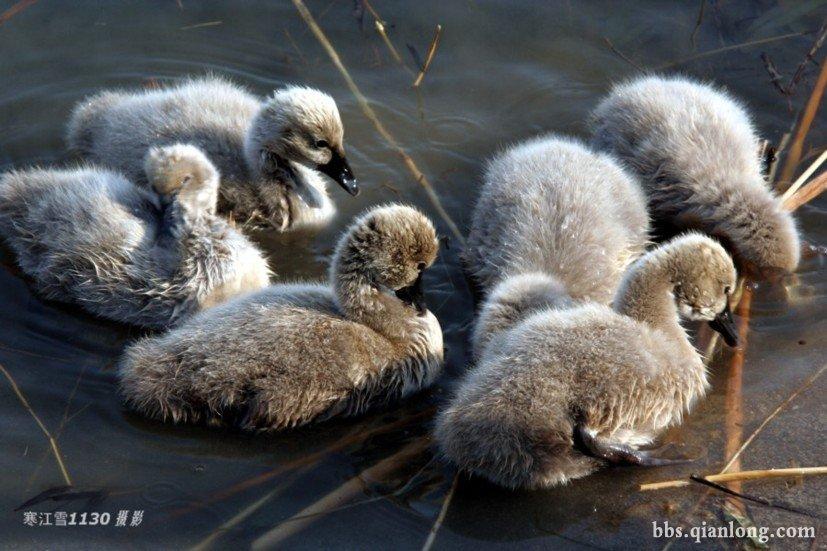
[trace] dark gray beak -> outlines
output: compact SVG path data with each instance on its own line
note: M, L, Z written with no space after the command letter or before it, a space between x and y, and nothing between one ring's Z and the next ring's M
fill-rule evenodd
M335 181L346 191L352 196L358 195L359 191L358 184L346 159L342 153L334 150L330 161L326 164L317 166L317 169Z
M726 344L731 347L734 347L738 345L738 331L733 319L729 304L728 302L725 309L717 315L715 319L709 322L709 325L712 329L721 334Z
M421 270L419 275L412 285L400 289L395 292L396 296L405 303L414 307L420 315L424 314L428 308L424 298L423 279L423 274Z

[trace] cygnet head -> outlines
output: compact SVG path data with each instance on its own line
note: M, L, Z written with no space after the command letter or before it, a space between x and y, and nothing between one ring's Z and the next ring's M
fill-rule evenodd
M246 139L245 152L250 168L263 176L276 171L280 158L292 161L323 173L331 178L350 194L354 196L359 192L358 184L345 157L343 142L343 127L337 106L332 97L318 90L306 87L290 86L274 92L273 96L267 99L254 119Z
M737 345L737 332L731 313L729 299L736 286L737 273L732 259L722 246L716 241L700 234L689 234L677 238L668 243L667 248L672 248L669 263L674 296L679 314L686 319L708 321L713 329L720 333L728 345L733 346Z
M173 193L185 186L193 184L214 190L217 186L219 181L219 174L217 169L200 149L194 146L185 144L174 144L169 146L153 147L148 150L144 160L144 168L148 181L159 194L166 195Z
M358 217L338 243L331 269L331 278L338 289L342 301L342 291L353 293L355 285L366 284L393 294L405 304L416 309L420 315L426 311L422 286L422 272L433 264L438 253L439 243L433 224L424 214L411 207L395 204L373 208Z
M801 247L799 233L794 219L790 213L785 211L776 200L759 202L752 206L752 212L742 215L752 217L745 224L751 233L742 238L740 231L730 230L722 233L721 239L733 253L743 273L752 279L775 280L795 271L799 264ZM735 226L741 220L730 220L728 224Z

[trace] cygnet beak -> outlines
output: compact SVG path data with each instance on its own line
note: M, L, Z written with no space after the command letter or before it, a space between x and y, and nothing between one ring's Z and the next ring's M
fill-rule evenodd
M738 345L738 331L733 319L728 301L723 311L717 315L715 319L709 322L709 325L712 329L721 334L726 344L731 347L734 347Z
M414 307L421 316L427 311L427 305L425 301L423 285L423 272L421 271L412 285L400 289L395 292L396 296L405 303Z
M343 153L333 150L331 158L329 162L323 165L319 165L317 169L335 181L346 191L352 196L358 195L359 189L357 181Z

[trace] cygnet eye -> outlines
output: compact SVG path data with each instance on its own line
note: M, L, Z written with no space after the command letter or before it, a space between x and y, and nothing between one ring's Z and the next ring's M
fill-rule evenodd
M328 148L330 147L329 143L325 140L321 139L323 140L316 140L315 143L315 147L321 149Z
M726 286L724 289L724 293L725 295L729 295L731 292L731 288L730 286Z
M426 263L424 262L420 262L419 264L418 262L417 269L420 271L424 270L426 266Z

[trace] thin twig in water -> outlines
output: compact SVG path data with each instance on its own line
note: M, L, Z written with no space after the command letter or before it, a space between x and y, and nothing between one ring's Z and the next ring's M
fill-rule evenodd
M666 63L653 69L655 71L659 71L675 67L689 62L734 50L773 42L806 35L812 31L801 32L791 33L755 40L711 50Z
M39 0L21 0L3 12L0 16L0 25L6 22L23 10L36 3Z
M373 124L376 130L397 153L418 184L422 186L433 206L460 243L465 244L464 237L456 224L444 208L426 176L421 172L413 160L384 126L371 106L368 100L362 93L343 64L338 54L307 8L302 0L292 0L295 7L308 26L319 41L335 66L345 80L351 92L355 97L365 115Z
M779 177L779 183L783 184L791 181L800 159L803 151L804 140L809 132L810 128L820 104L827 84L827 62L823 62L818 79L808 100L798 125L782 170Z
M189 30L207 27L217 26L222 24L224 22L219 20L220 21L213 21L205 22L197 24L181 27L180 30Z
M415 89L420 86L435 56L440 40L442 29L442 25L436 24L435 33L428 50L424 63L421 67L418 75L412 85Z
M32 408L28 401L22 393L17 384L11 375L1 363L0 370L8 380L14 392L23 406L28 411L48 440L50 444L57 463L64 479L67 485L71 486L73 484L63 461L62 455L57 445L57 442Z
M614 45L608 37L603 37L604 41L608 47L612 52L623 60L631 65L641 72L645 72L645 69L638 64L615 47Z
M255 540L252 545L252 550L273 548L288 538L304 529L313 519L330 510L334 509L351 500L354 496L363 491L365 479L381 480L394 471L405 465L410 460L426 451L430 443L428 438L423 437L413 441L398 452L386 458L365 470L290 518L284 521Z
M823 373L827 368L827 364L819 369L815 374L810 377L797 389L774 409L751 434L744 442L740 448L735 452L727 463L722 469L719 474L723 474L727 472L740 456L744 450L748 447L761 431L782 411L799 395L811 386Z
M827 21L824 22L818 32L812 46L802 61L797 68L786 87L791 95L800 80L808 63L812 62L816 64L815 59L815 55L822 45L827 37Z
M704 478L697 475L691 475L690 480L715 489L735 497L773 508L779 509L798 514L812 518L824 518L823 516L813 512L790 505L784 502L770 500L756 496L749 495L738 492Z
M696 38L700 28L703 21L705 9L706 0L700 0L700 6L699 11L695 25L691 34L690 40L692 47L693 51L697 48Z
M430 551L436 538L438 532L445 518L457 486L459 478L459 473L457 472L454 477L450 488L443 501L443 503L439 513L431 529L424 545L423 546L422 551Z
M784 478L819 475L823 475L827 474L827 466L821 466L819 467L803 467L761 470L743 471L728 473L722 473L704 476L706 480L719 483L724 482ZM689 478L679 479L640 485L639 490L644 491L658 490L688 486L691 482Z
M779 93L787 99L789 106L789 92L785 87L783 83L783 77L779 72L767 53L764 51L761 55L761 59L773 85Z
M286 37L293 48L302 60L305 65L307 64L307 60L290 33L288 29L284 26L283 30Z

